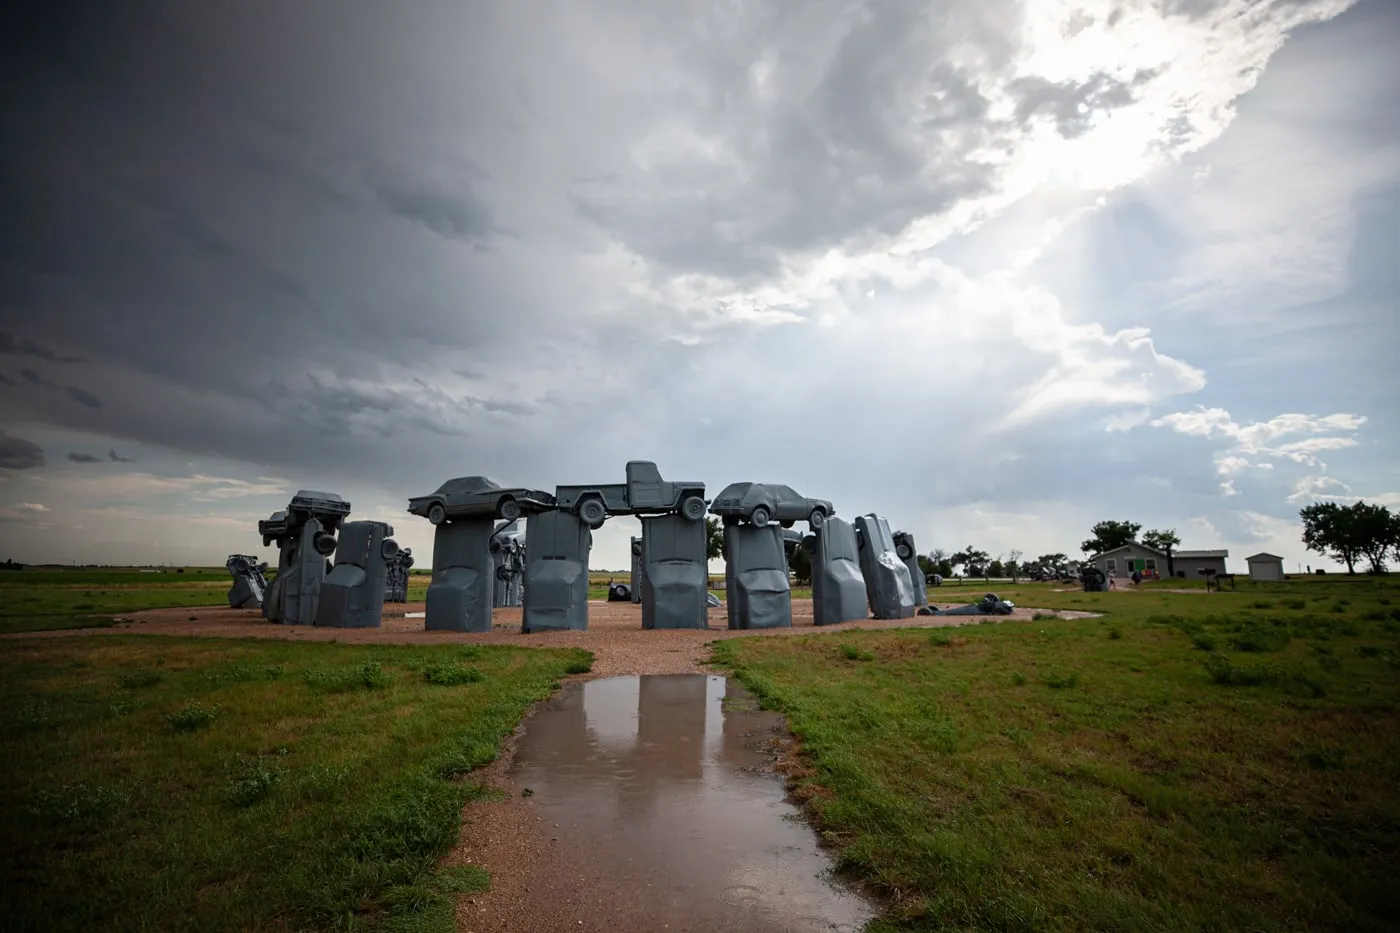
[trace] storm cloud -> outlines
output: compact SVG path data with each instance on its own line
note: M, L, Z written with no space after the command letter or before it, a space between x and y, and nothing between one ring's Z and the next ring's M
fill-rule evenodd
M5 37L4 76L13 93L0 130L26 144L0 150L0 352L16 361L0 398L0 424L55 431L50 448L109 448L110 472L61 467L96 482L129 464L224 462L307 485L372 489L388 503L462 474L540 485L616 477L627 458L652 457L671 475L783 481L837 501L840 511L902 510L931 536L936 514L980 501L1032 513L1040 501L1141 501L1128 481L1092 495L1075 484L1104 467L1170 484L1172 508L1195 515L1220 506L1218 468L1193 437L1148 426L1217 389L1218 371L1169 315L1181 270L1160 250L1091 265L1074 253L1044 276L1045 256L1114 201L1222 143L1242 105L1301 28L1351 16L1349 0L1262 2L1191 0L1174 19L1154 8L1108 17L1087 1L1049 10L1016 0L854 5L500 2L399 9L358 1L189 6L142 0L119 8L34 12ZM1280 475L1256 495L1278 500L1298 477ZM1108 244L1128 243L1147 223L1100 234ZM99 455L68 453L72 464L104 463Z
M23 438L10 435L0 429L0 469L17 470L33 469L44 466L46 461L43 450L36 444Z

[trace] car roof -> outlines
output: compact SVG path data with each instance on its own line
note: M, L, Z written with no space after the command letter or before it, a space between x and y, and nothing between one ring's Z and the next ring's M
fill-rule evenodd
M741 496L747 492L749 488L756 484L750 482L739 482L730 484L723 489L719 495L720 498L737 496Z
M485 476L469 476L450 479L443 483L436 492L440 493L477 491L482 490L493 490L502 488L496 482Z

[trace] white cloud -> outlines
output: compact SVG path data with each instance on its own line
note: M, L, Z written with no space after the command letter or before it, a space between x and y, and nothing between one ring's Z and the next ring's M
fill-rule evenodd
M1347 432L1358 431L1367 421L1365 416L1343 413L1320 416L1292 413L1281 414L1267 421L1242 424L1236 423L1225 409L1199 407L1193 411L1169 413L1149 423L1154 427L1167 427L1178 433L1196 437L1229 440L1229 455L1218 461L1223 475L1232 475L1250 465L1241 455L1261 455L1285 459L1317 468L1325 468L1326 464L1315 455L1320 451L1337 450L1355 446L1356 438ZM1280 439L1300 434L1315 435L1278 444Z
M34 512L46 512L50 511L45 505L36 503L21 502L14 504L13 508L20 510L24 510Z

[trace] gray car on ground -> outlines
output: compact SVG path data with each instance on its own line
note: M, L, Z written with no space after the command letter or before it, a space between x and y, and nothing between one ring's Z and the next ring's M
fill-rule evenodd
M523 515L553 508L555 504L554 496L545 491L522 488L504 488L489 478L482 476L469 476L447 480L434 493L409 499L408 513L426 518L435 526L449 520L464 518L497 518L513 522Z
M832 503L825 500L804 497L788 486L780 484L741 482L726 486L711 503L710 512L729 522L745 520L758 527L764 527L771 521L777 521L784 527L790 527L797 521L807 521L812 529L820 528L827 518L836 513Z

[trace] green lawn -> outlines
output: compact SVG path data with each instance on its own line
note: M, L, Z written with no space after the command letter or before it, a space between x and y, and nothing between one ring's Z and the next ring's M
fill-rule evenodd
M491 760L527 705L545 697L563 674L588 669L588 652L472 646L401 647L118 636L55 641L11 641L0 654L0 738L1 913L5 930L172 930L327 929L445 931L453 929L451 894L480 889L490 882L481 871L433 867L458 836L462 804L483 791L470 780L471 770Z
M806 752L793 777L845 864L887 893L895 907L879 930L1400 930L1400 792L1400 581L1335 577L1329 582L1245 586L1237 593L1056 593L1047 585L1000 588L1003 595L1030 606L1107 612L1105 618L985 624L935 632L912 630L729 640L716 644L716 659L787 716ZM938 600L954 600L955 588L933 593Z

